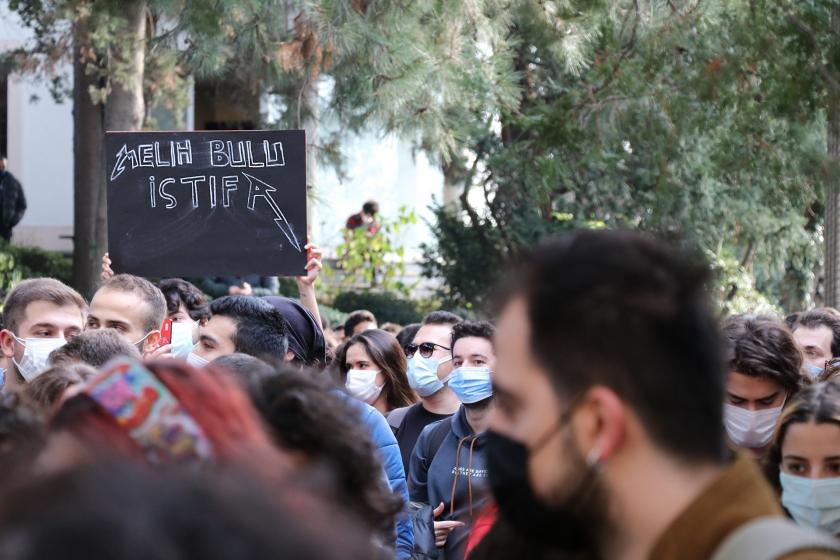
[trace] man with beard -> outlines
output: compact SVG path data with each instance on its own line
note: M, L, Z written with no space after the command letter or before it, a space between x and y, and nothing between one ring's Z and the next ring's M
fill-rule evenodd
M574 234L539 248L517 272L518 282L505 301L496 332L497 361L493 383L497 409L492 416L487 450L491 484L503 518L530 541L566 551L570 556L633 560L706 560L720 553L720 558L839 558L837 542L799 528L784 519L777 500L752 459L728 452L723 427L724 364L721 340L705 291L710 279L706 268L650 237L626 232L588 232Z

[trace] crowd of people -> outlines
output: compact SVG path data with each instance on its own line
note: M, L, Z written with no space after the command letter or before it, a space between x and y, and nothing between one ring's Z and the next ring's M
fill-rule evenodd
M0 412L0 559L140 559L375 558L422 559L824 559L840 557L840 314L829 307L805 311L783 318L757 315L717 316L708 295L709 271L698 258L654 238L631 232L588 231L545 242L520 261L499 290L491 317L469 320L446 310L433 311L413 326L381 325L371 312L359 309L337 328L323 325L314 288L320 268L320 250L308 244L307 275L298 279L299 298L236 292L213 298L185 279L149 280L112 271L106 255L102 283L90 301L53 278L20 281L5 297L0 345L5 376Z

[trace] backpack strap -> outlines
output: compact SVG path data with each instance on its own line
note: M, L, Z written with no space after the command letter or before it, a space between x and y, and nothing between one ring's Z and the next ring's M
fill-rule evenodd
M386 414L386 418L390 427L396 432L402 424L408 411L413 405L408 406L399 408L393 410Z
M451 431L451 418L447 418L440 421L431 432L428 442L428 452L429 463L433 459L440 448L444 440Z
M777 560L795 552L811 550L819 550L840 552L840 542L830 536L796 524L790 520L779 516L756 518L741 526L726 538L716 551L711 560Z

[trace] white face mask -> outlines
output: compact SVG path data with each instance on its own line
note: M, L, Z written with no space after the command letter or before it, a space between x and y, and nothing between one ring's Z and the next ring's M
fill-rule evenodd
M174 357L186 359L194 346L193 339L193 331L196 324L192 322L173 322L171 336L171 353Z
M782 488L782 503L797 523L801 525L825 531L832 535L840 534L840 478L813 479L780 473L780 480Z
M202 368L206 366L210 361L196 354L192 351L190 351L186 359L187 363L192 366L196 368Z
M379 372L378 370L364 370L352 369L347 372L345 386L349 393L361 401L371 404L378 398L385 385L376 385L376 377Z
M21 339L14 335L12 335L16 341L24 347L24 354L19 364L13 357L12 360L22 377L28 382L36 378L48 368L48 358L50 353L54 350L66 344L66 340L62 337L52 338L31 338Z
M726 403L724 407L724 424L729 437L735 445L745 448L760 448L769 444L773 434L775 427L784 405L766 410L752 411Z

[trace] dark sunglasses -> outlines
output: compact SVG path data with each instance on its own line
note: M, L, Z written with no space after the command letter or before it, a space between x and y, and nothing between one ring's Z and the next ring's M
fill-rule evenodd
M449 348L439 344L428 342L424 342L419 345L412 343L406 344L403 348L407 358L412 358L419 348L420 354L423 358L430 358L432 355L436 347L446 350L451 350Z

